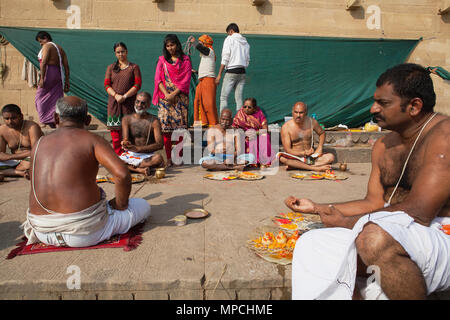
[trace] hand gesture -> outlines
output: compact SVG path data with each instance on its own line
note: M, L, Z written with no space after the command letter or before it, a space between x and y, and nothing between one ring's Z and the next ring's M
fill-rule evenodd
M284 202L286 206L295 212L310 213L315 213L314 210L314 204L311 200L307 199L299 199L292 196L287 197Z

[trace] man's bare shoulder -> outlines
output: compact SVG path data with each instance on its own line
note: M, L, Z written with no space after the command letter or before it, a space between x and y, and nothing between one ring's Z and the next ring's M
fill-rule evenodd
M448 144L450 143L448 139L450 135L450 116L441 115L440 114L438 119L436 119L437 121L427 134L426 136L426 140L427 140L429 144L433 145L435 144L440 145L443 143Z
M6 124L2 124L1 126L0 124L0 135L4 134L8 128Z
M281 130L288 131L290 131L293 127L295 125L294 120L290 119L292 120L289 120L282 125Z

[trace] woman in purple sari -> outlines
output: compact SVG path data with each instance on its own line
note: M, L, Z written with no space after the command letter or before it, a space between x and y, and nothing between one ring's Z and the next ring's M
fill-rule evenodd
M59 98L63 97L65 92L69 92L69 78L70 74L67 56L62 47L52 42L50 34L44 31L40 31L35 38L40 44L42 48L37 56L40 63L40 78L35 98L35 103L41 125L43 127L49 126L55 129L54 117L56 102Z
M246 98L243 107L238 111L233 120L233 127L242 129L247 133L245 139L245 153L252 153L257 160L257 164L270 165L273 157L273 153L271 149L270 136L268 132L268 125L267 120L261 109L257 105L256 98ZM252 129L255 131L248 131Z

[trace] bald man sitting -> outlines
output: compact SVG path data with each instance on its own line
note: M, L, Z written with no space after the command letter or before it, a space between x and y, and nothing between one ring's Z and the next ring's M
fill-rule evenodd
M230 109L226 108L222 110L220 115L219 124L208 129L207 134L207 139L209 155L200 159L199 164L204 168L210 171L235 170L244 170L245 166L251 163L255 163L255 157L252 153L246 154L242 153L243 149L242 141L232 125L232 113Z
M287 165L287 169L296 169L320 171L325 171L331 169L331 164L335 159L333 154L329 153L323 153L323 145L325 141L325 132L316 120L307 116L307 105L303 102L296 102L292 109L292 119L286 122L281 129L281 138L284 151L277 154L281 163ZM319 143L316 149L314 149L313 130L319 137Z

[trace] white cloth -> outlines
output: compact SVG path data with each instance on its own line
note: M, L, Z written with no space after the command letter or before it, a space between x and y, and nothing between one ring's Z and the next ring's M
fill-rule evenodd
M62 84L62 85L64 89L65 76L63 71L62 58L58 47L56 44L52 42L48 42L48 43L53 45L56 48L59 59L60 69ZM43 57L43 48L39 51L38 56L39 61L41 61Z
M22 161L20 160L7 160L5 161L0 161L0 167L4 167L2 166L9 167L15 167Z
M153 153L138 153L130 151L125 151L120 155L120 159L121 159L126 163L135 167L138 167L141 163L143 161L148 158L150 158L155 154Z
M39 240L35 233L60 233L82 235L87 235L97 231L105 226L108 220L107 211L107 203L106 196L101 188L101 200L95 204L79 212L64 214L48 210L50 214L39 215L32 214L28 208L27 211L27 220L21 225L28 240L27 245L35 243Z
M28 86L30 87L34 87L37 85L38 81L38 71L34 65L26 58L24 58L22 69L21 79L27 81Z
M231 35L226 37L223 44L222 53L222 57L221 64L225 65L227 69L239 68L240 67L247 68L249 64L250 60L250 46L245 38L239 33L234 33Z
M215 78L215 53L213 49L209 48L209 55L204 55L200 52L200 62L198 72L199 79L206 77L211 77Z
M85 247L95 245L103 241L108 239L117 234L123 234L129 231L130 228L137 224L146 220L150 216L151 208L146 200L138 198L130 198L127 210L116 210L111 208L107 202L107 222L101 229L86 235L58 233L46 233L36 232L37 239L42 242L49 245L60 246L61 244L61 237L58 241L58 236L61 236L64 244L70 247Z
M382 211L362 216L352 229L336 228L327 228L308 231L300 237L294 250L292 269L292 299L351 299L355 288L357 255L355 240L367 222L376 223L393 237L404 249L421 270L425 280L428 294L433 292L446 290L450 288L450 236L440 230L441 225L450 223L450 218L435 218L429 228L414 222L413 218L401 211L391 212ZM379 286L375 282L366 287L365 294L367 299L387 299Z

